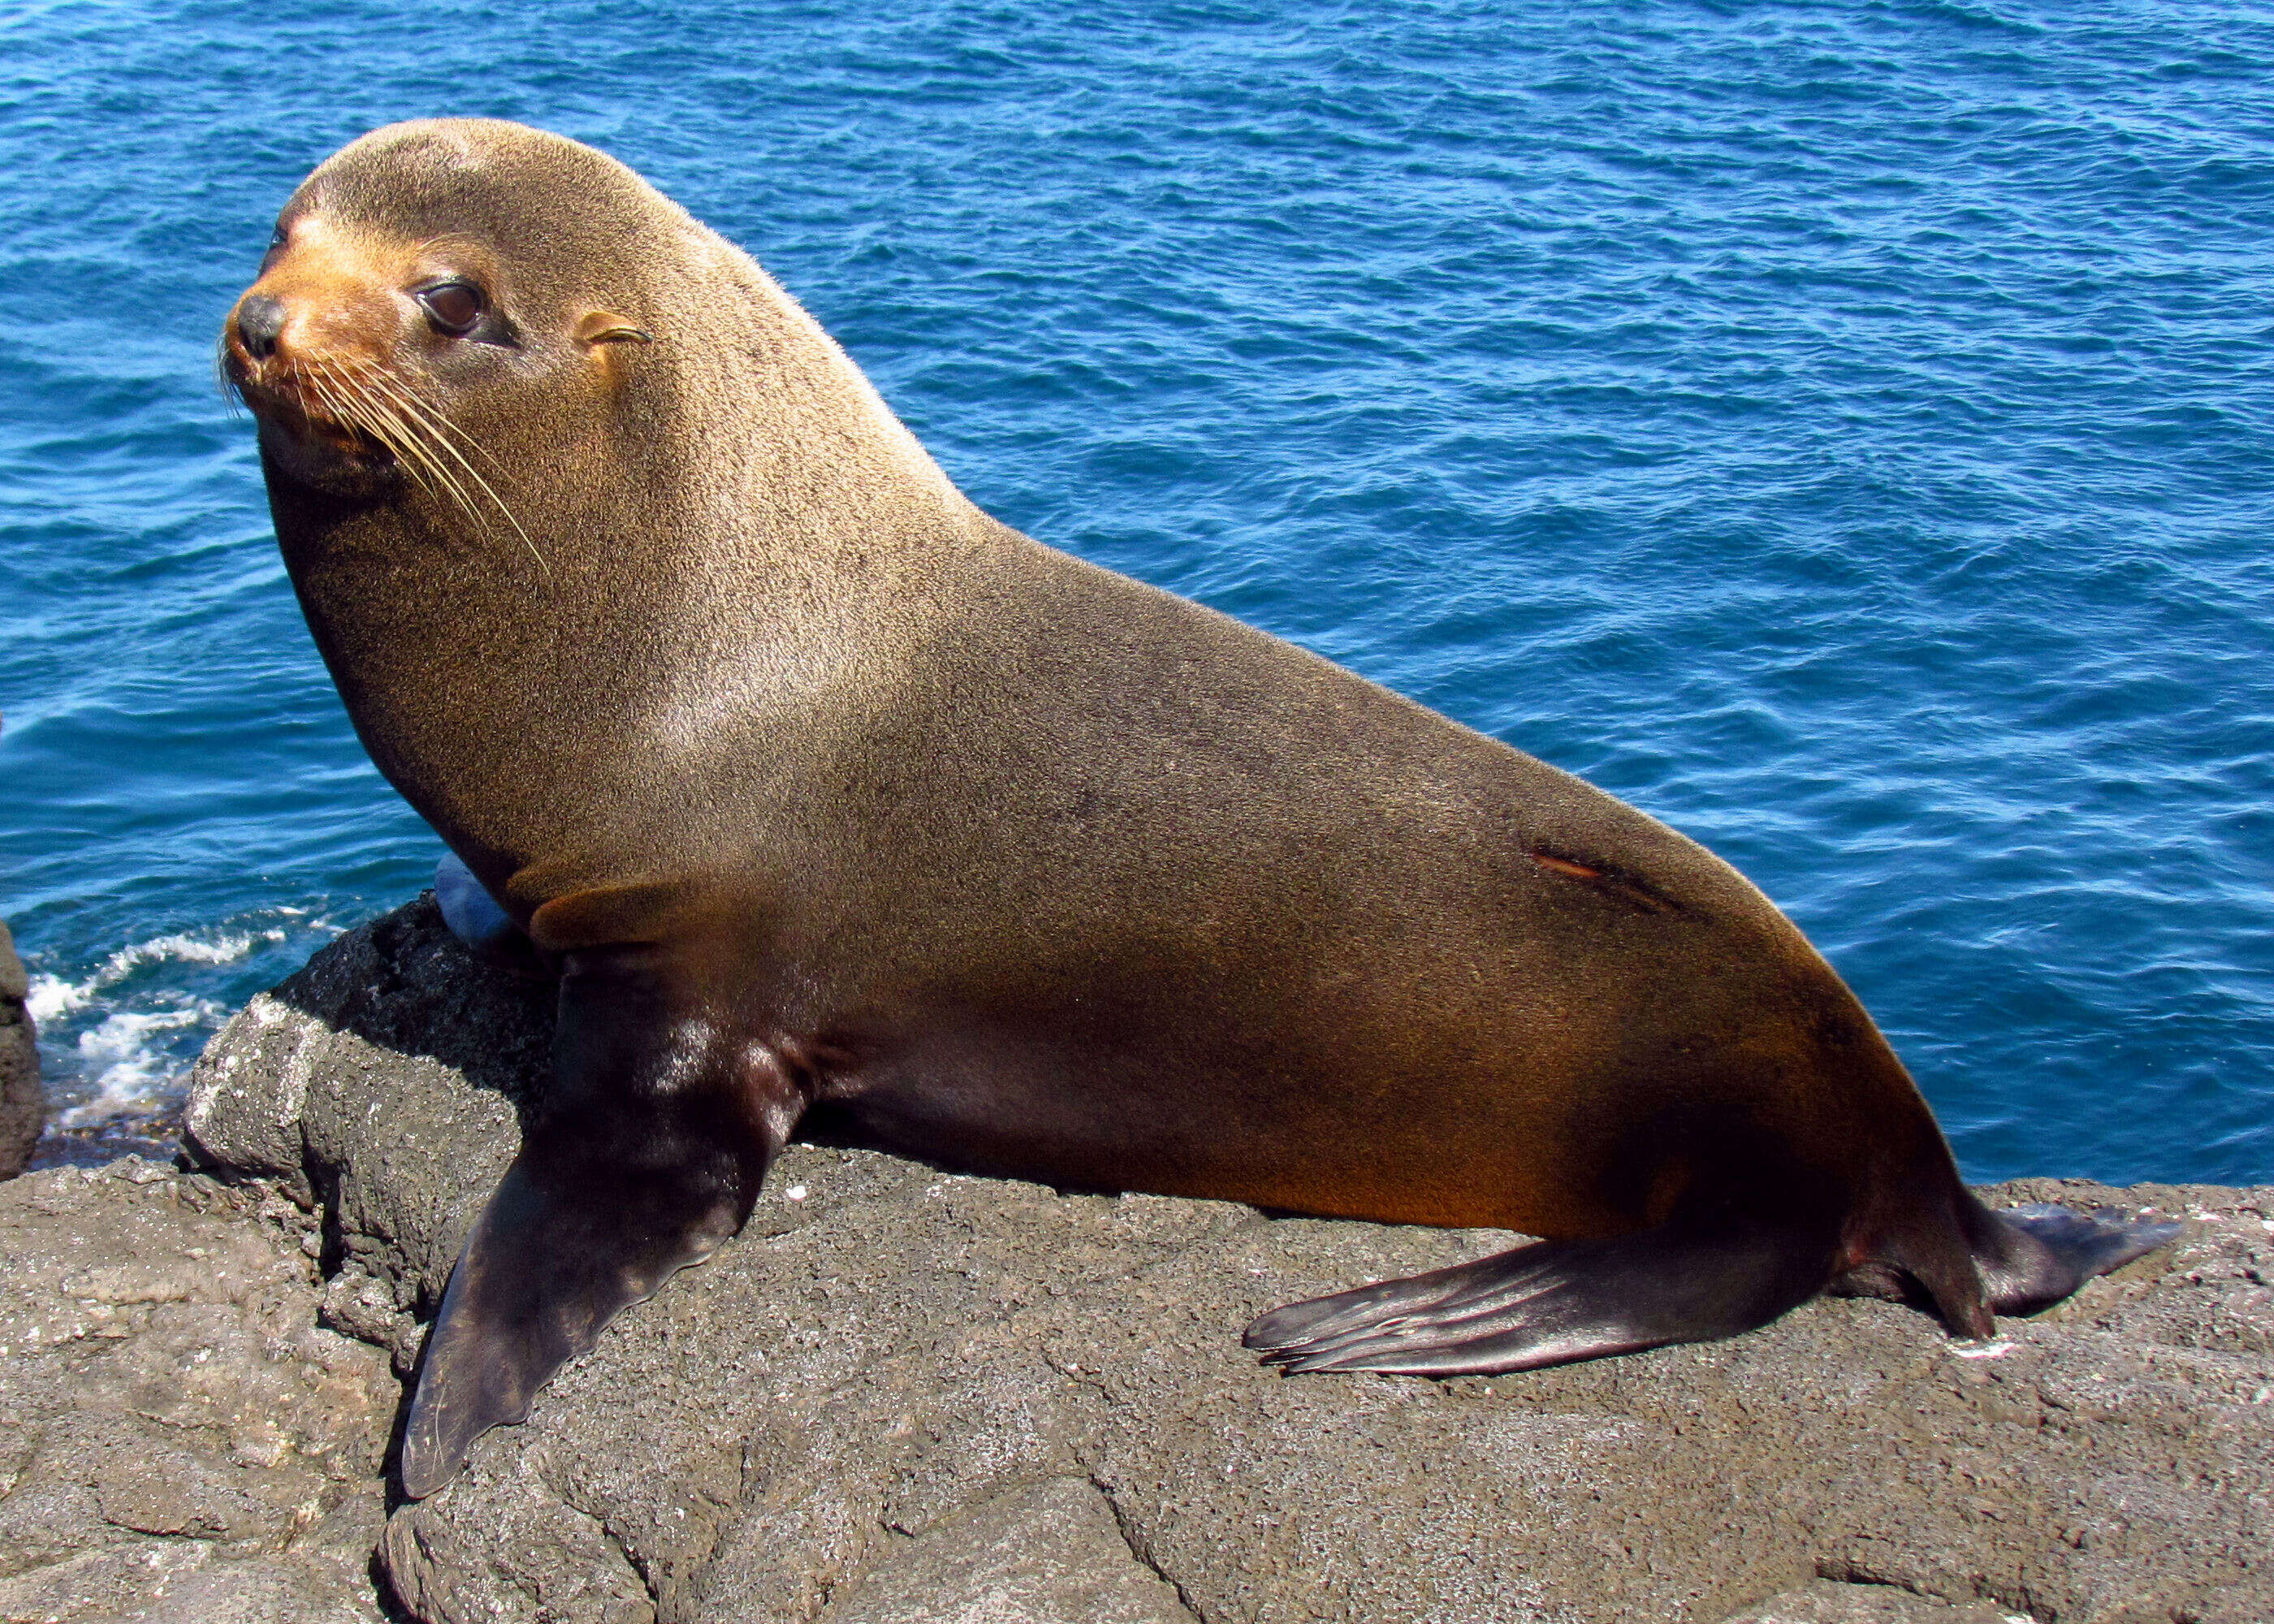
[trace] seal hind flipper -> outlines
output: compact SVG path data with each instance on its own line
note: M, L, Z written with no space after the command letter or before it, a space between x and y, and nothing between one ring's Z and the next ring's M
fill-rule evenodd
M2179 1237L2186 1228L2181 1222L2092 1214L2051 1203L1992 1210L1963 1185L1954 1185L1942 1202L1911 1201L1897 1233L1883 1237L1866 1258L1841 1272L1826 1288L1829 1295L1879 1297L1938 1312L1953 1335L1971 1340L1995 1335L1994 1316L2032 1316L2067 1298L2091 1278L2112 1272Z
M1981 1209L1990 1225L1975 1227L1976 1259L1990 1307L1999 1315L2019 1316L2035 1314L2068 1297L2089 1279L2110 1273L2177 1238L2186 1227L2180 1222L2105 1218L2054 1204L2036 1204L2005 1209Z
M2188 1226L2157 1219L2107 1219L2052 1203L1996 1209L1990 1217L2037 1243L2020 1255L1982 1260L1983 1283L1990 1293L1990 1306L2003 1315L2037 1315L2100 1274L2113 1274L2126 1265L2177 1240Z
M1488 1374L1557 1365L1677 1342L1717 1340L1766 1324L1820 1290L1831 1267L1831 1244L1766 1221L1676 1222L1615 1239L1540 1242L1475 1261L1289 1305L1260 1317L1247 1327L1242 1341L1288 1372L1361 1370L1408 1374Z
M425 1345L400 1459L402 1487L412 1500L434 1492L460 1469L474 1442L493 1427L523 1421L538 1392L566 1362L590 1349L616 1312L652 1295L674 1272L706 1258L741 1227L796 1112L787 1078L698 1019L666 1019L659 987L651 976L594 973L593 955L576 954L564 983L555 1047L555 1087L461 1252Z

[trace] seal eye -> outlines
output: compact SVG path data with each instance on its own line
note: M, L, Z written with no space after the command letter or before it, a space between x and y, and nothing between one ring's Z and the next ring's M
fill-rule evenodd
M413 296L437 329L451 336L463 336L472 330L482 316L485 303L478 290L464 282L443 282L418 290Z

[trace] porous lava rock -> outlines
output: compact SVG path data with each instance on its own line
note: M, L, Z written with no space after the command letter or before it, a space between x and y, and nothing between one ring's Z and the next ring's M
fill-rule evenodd
M106 1168L40 1170L0 1186L0 1619L12 1624L144 1620L191 1624L375 1624L381 1615L370 1575L370 1553L386 1515L380 1467L399 1396L384 1354L317 1324L320 1298L314 1221L277 1195L129 1158Z
M32 1154L42 1130L45 1106L34 1024L26 1006L29 981L4 921L0 921L0 1179L12 1178L21 1171Z
M1280 1380L1239 1347L1246 1320L1276 1303L1503 1248L1510 1237L1277 1217L1234 1204L1076 1192L965 1176L850 1146L794 1145L778 1163L742 1237L621 1318L541 1396L528 1424L492 1432L462 1476L425 1502L394 1505L378 1545L391 1604L431 1624L983 1620L1690 1621L1942 1624L2236 1624L2274 1618L2274 1191L2026 1181L1992 1192L1994 1200L2059 1199L2186 1216L2187 1236L2037 1320L2005 1322L2006 1346L1960 1350L1924 1315L1880 1301L1817 1301L1757 1335L1549 1372L1443 1382L1360 1375ZM548 990L475 966L423 899L343 938L217 1036L194 1077L190 1143L205 1167L283 1192L320 1215L323 1323L385 1350L406 1375L458 1245L516 1144L517 1114L542 1085Z

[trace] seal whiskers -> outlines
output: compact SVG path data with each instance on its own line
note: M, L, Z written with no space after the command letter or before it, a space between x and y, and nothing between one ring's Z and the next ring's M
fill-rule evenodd
M444 465L437 453L447 454L511 529L549 577L550 567L508 505L452 440L453 435L479 456L491 455L459 426L377 365L347 357L320 363L338 368L338 378L368 414L362 420L381 441L440 480L468 519L486 529L483 510ZM395 432L382 432L375 425L383 420Z
M300 380L317 395L327 417L363 432L394 455L397 465L439 502L454 506L479 527L483 523L481 515L463 489L437 461L418 434L402 422L399 414L388 410L356 386L345 368L324 357L311 357Z

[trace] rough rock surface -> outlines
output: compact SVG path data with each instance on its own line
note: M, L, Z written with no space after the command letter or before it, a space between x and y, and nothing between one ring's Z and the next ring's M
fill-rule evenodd
M1071 1193L953 1174L855 1148L796 1146L781 1160L743 1237L622 1318L541 1397L530 1424L490 1434L463 1476L426 1502L395 1507L380 1542L381 1568L401 1607L433 1624L950 1620L1683 1620L2233 1624L2274 1619L2274 1192L2027 1182L1999 1195L2154 1207L2195 1220L2187 1238L2036 1321L2006 1323L2010 1347L1966 1357L1923 1315L1876 1301L1819 1301L1748 1337L1535 1374L1442 1382L1365 1376L1279 1380L1238 1346L1247 1317L1287 1299L1480 1254L1508 1237L1269 1217L1235 1204ZM404 1372L459 1243L515 1145L516 1102L541 1075L546 992L474 967L423 900L343 939L216 1038L193 1081L192 1144L210 1166L274 1180L323 1214L324 1322L388 1349Z
M45 1106L34 1026L25 1006L29 981L5 923L0 921L0 1179L11 1178L22 1170L41 1134Z
M163 1620L185 1624L355 1624L380 1618L368 1569L386 1514L379 1470L400 1395L382 1353L316 1325L319 1299L313 1221L278 1197L132 1159L105 1169L37 1171L0 1187L0 1621Z

